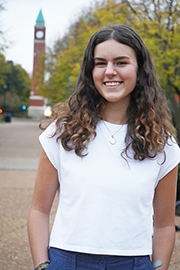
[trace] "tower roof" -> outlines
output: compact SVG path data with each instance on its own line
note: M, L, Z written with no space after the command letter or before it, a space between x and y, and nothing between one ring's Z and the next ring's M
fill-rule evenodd
M37 18L36 22L36 26L41 26L41 27L45 26L45 22L43 16L41 9L40 11Z

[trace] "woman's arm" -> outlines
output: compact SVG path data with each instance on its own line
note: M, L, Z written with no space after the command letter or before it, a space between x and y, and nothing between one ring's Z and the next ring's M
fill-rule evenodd
M155 191L154 202L153 201L154 211L154 224L153 247L153 253L152 260L153 258L153 263L158 260L162 260L162 266L157 269L160 270L167 270L169 265L173 250L175 241L175 204L176 198L177 176L177 172L178 168L176 167L168 173L158 184Z
M48 260L48 255L49 233L49 216L51 208L56 192L59 188L58 175L57 171L49 160L42 148L41 152L37 174L36 179L33 198L28 220L28 232L33 261L35 266L44 261Z

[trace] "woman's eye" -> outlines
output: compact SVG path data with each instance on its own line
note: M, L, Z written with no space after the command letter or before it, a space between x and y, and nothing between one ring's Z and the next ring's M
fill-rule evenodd
M104 62L98 62L94 64L96 65L94 66L102 67L106 65L106 63Z
M121 61L116 63L117 66L126 65L127 63L128 62Z

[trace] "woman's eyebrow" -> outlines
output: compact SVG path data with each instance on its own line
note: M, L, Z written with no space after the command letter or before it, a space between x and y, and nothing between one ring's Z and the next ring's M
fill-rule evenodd
M114 61L119 60L125 59L129 60L131 58L127 56L119 56L113 59L116 60Z
M128 59L129 61L130 57L126 56L117 56L119 57L116 57L112 60L118 61L116 60ZM95 57L94 60L106 61L107 60L101 57Z
M105 61L106 59L99 57L95 57L94 60L96 60Z

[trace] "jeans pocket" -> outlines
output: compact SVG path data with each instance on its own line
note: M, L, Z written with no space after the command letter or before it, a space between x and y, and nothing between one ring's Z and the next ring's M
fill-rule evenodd
M63 250L57 248L51 247L49 250L49 260L51 261L50 265L45 269L49 270L75 270L76 268L76 256L71 252Z
M152 264L149 256L147 255L145 256L139 256L135 257L135 265L133 269L134 270L154 270L154 268Z
M149 259L149 270L155 270L154 266L153 266L151 261Z
M49 270L60 270L60 268L58 264L56 259L53 259L55 260L51 261L49 265L46 269Z

